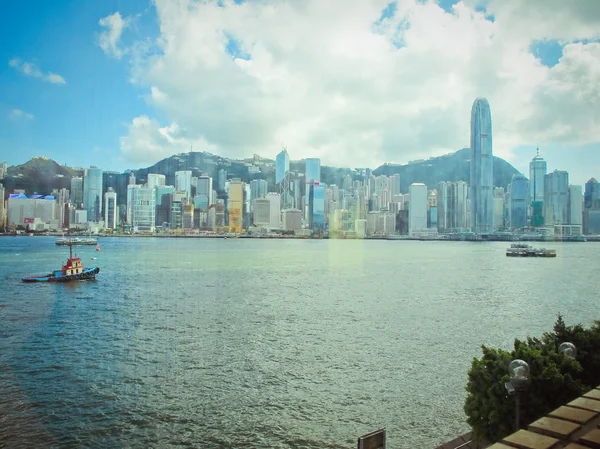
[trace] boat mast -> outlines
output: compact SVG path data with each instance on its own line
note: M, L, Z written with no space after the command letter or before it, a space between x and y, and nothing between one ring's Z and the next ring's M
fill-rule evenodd
M70 255L70 260L71 260L73 256L72 255L72 243L73 242L69 241Z

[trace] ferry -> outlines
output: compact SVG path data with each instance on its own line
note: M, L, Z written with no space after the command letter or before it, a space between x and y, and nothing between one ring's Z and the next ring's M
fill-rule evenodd
M97 245L97 238L76 238L63 237L56 240L55 244L58 246L68 246L73 245L77 246L84 245Z
M539 248L534 248L530 245L523 243L515 243L510 246L506 251L506 256L511 257L556 257L556 250L551 249Z
M57 270L45 275L31 276L22 278L22 282L30 283L35 282L65 282L85 280L93 280L100 270L99 267L88 268L84 268L82 261L79 257L73 257L72 249L72 245L69 245L70 251L69 258L61 270Z

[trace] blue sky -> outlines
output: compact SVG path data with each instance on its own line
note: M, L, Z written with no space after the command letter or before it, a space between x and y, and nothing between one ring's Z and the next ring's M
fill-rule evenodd
M5 125L0 128L1 159L8 161L9 165L22 163L34 156L46 156L71 166L108 165L107 161L120 158L119 136L125 133L127 123L136 115L151 113L138 89L129 82L129 65L107 57L97 44L98 20L118 10L127 15L140 14L139 27L151 28L156 19L147 0L109 1L51 1L38 0L30 2L11 2L0 17L0 38L3 43L0 49L0 117ZM8 64L14 57L33 63L43 72L52 72L62 76L67 84L53 84L38 78L24 75ZM18 109L33 115L32 119L10 119L12 109Z
M28 2L14 2L5 7L0 18L0 86L0 162L5 160L11 165L20 164L35 156L45 156L72 166L98 165L110 171L145 166L128 161L121 147L121 137L127 137L134 119L145 115L164 129L177 122L195 142L210 134L200 121L187 120L190 115L186 105L169 99L169 82L156 78L151 83L172 102L164 107L148 99L150 85L143 80L137 84L131 82L131 60L126 56L118 60L106 55L98 44L98 36L102 29L98 21L116 12L131 21L120 39L124 48L142 39L155 40L159 35L159 10L150 0L54 1L32 0ZM574 145L545 142L541 147L550 167L573 170L578 183L599 173L600 155L598 144ZM243 103L263 100L253 94L261 88L243 79L242 87L249 86L251 95L235 86L220 85L212 77L206 77L207 89L213 89L226 99L228 95L236 101L224 102L223 114L210 123L226 122L233 112L226 107L248 106ZM419 156L408 152L398 157L396 148L368 151L362 143L365 153L361 161L339 160L337 151L324 158L324 162L342 166L375 166L384 162L405 162ZM239 77L239 60L254 62L250 44L244 42L244 29L219 29L229 40L224 50L228 61L222 70L236 70L235 76ZM549 38L533 39L528 50L545 66L551 68L560 62L566 42L589 42L575 37L569 41ZM525 173L535 147L535 142L512 142L512 163ZM453 133L452 119L464 126L468 121L468 114L450 111L440 121L448 122L438 134L444 140L444 132ZM269 154L264 143L259 149L239 147L236 154L228 154L222 143L211 140L210 144L223 148L223 154L246 158L255 152ZM346 127L349 147L359 141L351 131L362 132L355 119ZM411 147L427 145L429 137L424 135L424 142L414 142L392 131L391 136ZM468 133L463 130L449 147L456 150L468 144ZM381 13L381 19L393 19L399 7L393 1ZM292 157L321 156L321 150L307 147L306 151L292 153ZM450 15L458 0L439 0L438 5ZM285 67L289 62L284 58L277 62L277 73L295 73ZM211 27L199 13L194 19L198 30ZM403 20L396 26L410 33L422 32ZM357 86L349 81L345 99L351 99ZM258 115L249 118L248 129L256 130ZM23 63L30 64L35 76L23 74ZM65 82L49 82L49 74L59 75ZM337 139L320 130L313 131L318 137ZM472 99L466 98L460 110L468 111ZM394 55L399 61L405 48L401 44ZM439 28L440 33L453 29L450 18L446 26ZM191 82L178 88L194 90L198 85ZM308 41L305 53L311 55L316 51ZM578 164L580 158L587 158L594 166ZM501 115L495 102L492 106L494 118ZM207 74L200 70L190 75L199 79ZM484 78L479 96L488 94ZM300 115L289 119L298 124L306 118ZM296 46L304 45L305 36L299 34ZM496 23L495 16L486 13L487 22ZM314 70L330 69L325 61L320 68L315 64ZM352 157L357 153L349 148L343 156ZM265 40L279 41L279 36L265 36ZM281 98L281 107L288 107L288 98ZM194 110L203 111L204 104L199 101ZM332 20L344 21L332 10ZM335 121L337 117L325 117L323 123ZM336 148L329 142L325 142L321 148ZM263 110L249 107L250 114ZM162 8L166 9L174 3L164 2ZM260 20L258 14L245 21ZM431 33L426 30L422 38L429 38ZM285 138L291 147L298 143ZM440 34L440 40L454 37ZM341 66L331 59L332 68ZM294 28L284 31L293 36ZM331 85L324 71L323 80ZM391 101L402 102L393 98L394 93L390 92ZM306 131L300 128L295 134L300 135ZM313 70L313 60L306 67ZM397 79L397 85L402 86L404 81ZM432 60L431 67L436 67L437 61ZM464 69L468 83L469 70ZM404 129L409 133L413 131L410 126ZM168 18L176 15L171 9ZM366 47L364 58L371 50ZM379 159L370 160L375 153ZM236 78L222 76L223 80ZM396 66L402 70L402 62ZM245 141L241 132L239 139Z

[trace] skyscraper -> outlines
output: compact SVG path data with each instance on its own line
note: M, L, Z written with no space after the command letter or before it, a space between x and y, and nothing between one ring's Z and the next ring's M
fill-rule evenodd
M520 229L527 226L527 204L529 195L528 182L527 178L520 174L514 174L511 181L510 189L511 193L510 198L510 227L513 229Z
M309 201L309 197L311 182L320 182L321 170L320 159L316 158L306 158L305 163L305 215L308 219L310 214Z
M280 184L284 179L284 178L289 171L289 156L285 148L276 156L276 184Z
M101 214L102 206L103 182L103 170L93 166L84 171L83 186L83 206L86 211L87 209L87 217L90 222L99 222L102 218Z
M175 171L175 189L179 191L185 191L187 196L185 197L190 198L192 193L191 185L192 186L192 170L185 170L183 171Z
M471 225L475 233L493 233L493 166L492 143L492 124L490 107L486 98L477 98L473 104L471 114L471 146L470 179Z
M1 182L0 185L0 231L4 232L5 228L6 219L5 206L5 190Z
M568 224L568 191L569 179L568 172L555 170L554 172L547 174L544 178L544 214L546 225L559 225Z
M537 154L532 160L529 165L530 173L530 182L529 186L530 196L530 203L537 201L544 201L544 177L547 173L547 163L543 158L539 156L539 147L537 150Z
M104 220L106 229L116 229L118 221L117 220L117 194L112 188L108 188L110 189L104 194Z
M582 225L583 215L583 195L582 186L578 185L569 185L568 190L568 207L569 225Z
M74 177L71 179L70 200L71 204L76 208L81 208L83 203L83 178L79 177Z
M319 182L315 181L311 181L308 191L308 215L309 227L314 231L323 231L325 228L325 186Z
M428 205L427 200L427 185L420 183L414 183L409 186L410 203L409 206L409 235L413 235L418 232L427 229L427 209Z
M242 227L244 200L244 183L239 179L232 179L229 184L229 194L228 192L229 204L228 210L229 218L229 228L231 232L242 232Z
M198 176L197 185L197 192L196 197L194 202L198 208L202 210L207 211L212 203L212 178L206 175Z
M600 184L595 178L591 178L585 185L584 204L585 209L600 209Z
M166 176L161 174L154 174L150 173L147 177L147 183L148 187L152 188L160 186L165 186L166 184Z

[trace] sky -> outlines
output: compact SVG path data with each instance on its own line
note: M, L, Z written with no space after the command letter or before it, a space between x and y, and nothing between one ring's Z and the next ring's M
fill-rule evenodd
M76 167L94 165L114 171L150 166L162 158L192 149L234 158L250 157L254 154L273 158L285 145L292 159L320 157L324 165L375 168L384 163L398 163L445 154L469 146L471 105L477 96L489 99L493 123L493 151L525 174L538 146L550 169L569 170L571 183L582 184L593 176L600 179L600 0L404 0L288 1L235 0L121 0L57 1L32 0L4 5L0 21L0 159L18 165L37 155Z

